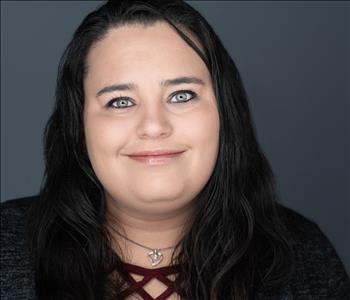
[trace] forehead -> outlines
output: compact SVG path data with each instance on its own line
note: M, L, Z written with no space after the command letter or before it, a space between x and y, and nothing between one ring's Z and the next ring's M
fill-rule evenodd
M125 75L125 74L145 76L156 76L160 72L168 72L164 76L184 75L185 73L193 75L196 74L209 75L205 64L199 56L179 35L170 25L165 22L158 22L150 26L136 25L128 25L110 29L104 38L93 45L90 50L87 57L87 78L98 78L111 75L116 76L116 73ZM201 49L199 42L191 34L186 33L197 46Z

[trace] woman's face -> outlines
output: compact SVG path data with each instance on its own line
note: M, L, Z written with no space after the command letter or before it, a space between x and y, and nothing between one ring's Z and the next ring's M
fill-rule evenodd
M130 25L110 30L106 36L91 48L87 58L88 71L84 83L85 102L84 111L84 127L89 158L96 175L105 189L107 198L122 208L134 214L153 216L172 214L187 207L208 181L216 162L219 143L219 117L210 75L204 63L194 50L187 45L167 23L159 22L151 26ZM128 155L141 151L163 150L161 149L184 151L178 155L168 160L151 158L142 162L133 159ZM177 81L168 81L184 77L196 78L193 82Z

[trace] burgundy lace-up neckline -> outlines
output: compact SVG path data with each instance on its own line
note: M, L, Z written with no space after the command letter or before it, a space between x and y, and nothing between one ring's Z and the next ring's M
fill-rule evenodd
M142 298L146 300L166 300L174 291L173 286L174 282L167 277L172 274L178 273L181 265L176 265L168 266L152 269L142 267L128 263L124 263L125 268L128 270L128 275L127 280L131 287L133 287ZM167 289L154 299L143 287L145 285L154 278L158 279L161 282L167 286ZM130 287L123 292L123 298L125 298L132 294L133 292ZM142 280L137 281L129 274L131 273L144 276Z

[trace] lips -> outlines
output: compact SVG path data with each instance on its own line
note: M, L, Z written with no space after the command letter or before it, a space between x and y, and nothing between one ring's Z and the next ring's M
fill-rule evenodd
M163 157L172 156L175 154L179 154L185 151L186 150L154 150L152 151L140 151L129 155L127 156L136 157L158 157L162 156Z
M143 163L147 165L161 165L169 163L176 159L182 153L186 151L184 150L155 150L153 151L143 151L134 153L128 156L133 160Z

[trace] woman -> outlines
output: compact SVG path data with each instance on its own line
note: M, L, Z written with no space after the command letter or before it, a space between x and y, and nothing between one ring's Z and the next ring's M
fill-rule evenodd
M61 60L56 91L56 105L45 131L45 179L39 195L6 202L3 206L3 249L2 296L6 299L249 299L348 299L350 292L349 279L335 250L316 224L279 203L272 171L256 140L245 92L237 68L211 27L199 13L183 1L154 0L150 1L109 1L88 15L76 31Z

